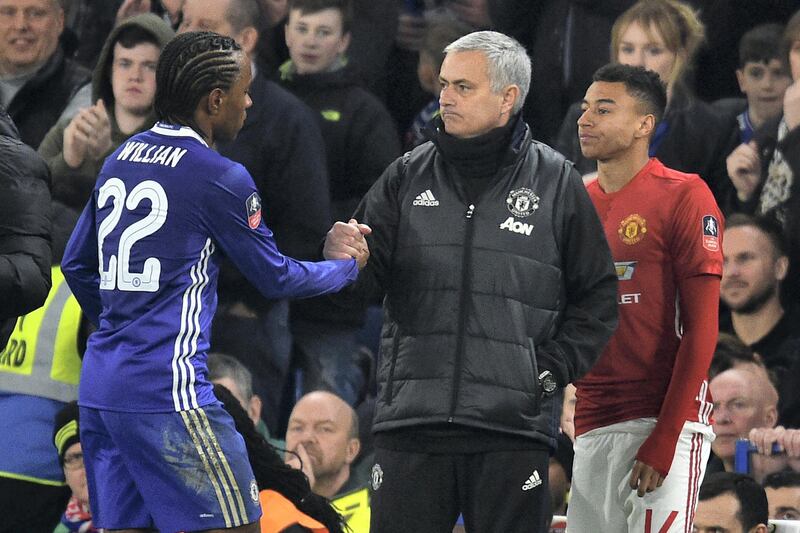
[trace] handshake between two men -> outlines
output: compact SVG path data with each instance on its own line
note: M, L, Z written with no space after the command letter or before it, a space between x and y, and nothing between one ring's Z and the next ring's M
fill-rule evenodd
M341 222L336 222L328 232L326 236L323 252L324 257L329 260L336 259L347 259L352 258L356 259L359 269L363 269L367 263L370 255L369 248L365 237L373 231L368 225L359 223L354 219L350 219L347 223Z

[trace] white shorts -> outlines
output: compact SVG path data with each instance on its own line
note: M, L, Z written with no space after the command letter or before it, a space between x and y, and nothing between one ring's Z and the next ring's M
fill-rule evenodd
M636 454L655 426L656 419L650 418L628 421L592 430L578 437L574 445L575 456L567 519L568 533L599 532L672 533L677 532L690 533L699 491L714 435L710 426L692 422L686 422L678 440L671 468L661 487L640 498L628 484Z

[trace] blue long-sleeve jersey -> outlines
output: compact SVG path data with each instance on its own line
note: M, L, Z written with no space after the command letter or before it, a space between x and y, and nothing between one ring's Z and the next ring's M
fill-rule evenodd
M83 364L78 403L87 407L132 412L160 412L200 407L215 401L205 373L211 323L217 304L216 291L220 257L224 253L266 298L308 297L339 290L357 278L358 270L354 260L305 262L285 257L276 247L271 231L261 221L261 200L247 170L212 150L193 129L160 123L123 143L104 163L92 195L70 239L61 265L68 283L89 319L99 328L89 338Z

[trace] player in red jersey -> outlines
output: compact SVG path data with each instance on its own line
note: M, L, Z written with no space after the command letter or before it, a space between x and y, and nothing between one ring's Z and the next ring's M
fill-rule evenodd
M597 71L583 101L584 112L578 121L581 149L585 156L598 161L598 179L586 186L605 229L618 274L619 326L597 363L577 384L575 463L568 517L569 531L689 532L713 434L709 422L712 407L706 379L718 332L717 317L722 264L721 243L722 216L710 191L700 176L673 171L647 155L649 142L659 126L666 103L665 89L656 74L637 67L609 64Z

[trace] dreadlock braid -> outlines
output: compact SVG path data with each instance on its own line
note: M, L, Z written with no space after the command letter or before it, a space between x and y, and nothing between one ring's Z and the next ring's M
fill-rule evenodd
M228 389L218 384L213 386L216 399L222 402L225 409L232 417L237 431L243 436L252 468L260 490L274 490L292 502L300 511L324 524L330 533L343 533L346 526L339 515L327 499L312 492L305 474L285 464L276 450L256 429L253 423L239 402Z
M216 87L226 91L234 84L241 71L237 55L242 49L233 39L210 32L188 32L177 36L168 43L162 52L158 63L156 75L156 91L154 107L158 120L174 124L194 126L194 113L200 100Z

